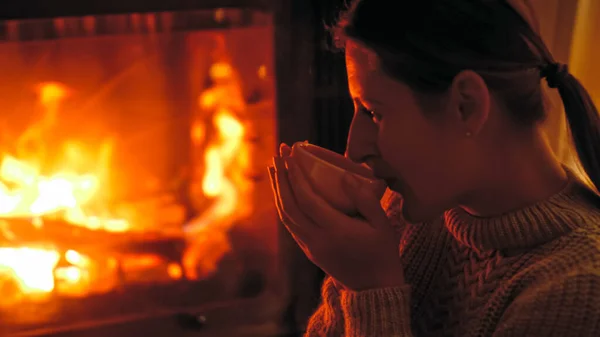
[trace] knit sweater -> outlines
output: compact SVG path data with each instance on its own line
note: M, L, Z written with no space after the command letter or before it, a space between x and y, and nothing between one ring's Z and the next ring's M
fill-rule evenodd
M398 287L355 292L339 288L334 280L326 278L322 290L323 302L308 323L306 336L387 337L439 337L443 336L466 337L548 337L552 336L577 337L600 337L600 198L573 177L563 190L546 200L516 211L492 218L475 217L459 208L448 211L437 221L425 224L404 224L399 221L398 196L389 193L384 202L390 218L401 232L400 253L407 285Z

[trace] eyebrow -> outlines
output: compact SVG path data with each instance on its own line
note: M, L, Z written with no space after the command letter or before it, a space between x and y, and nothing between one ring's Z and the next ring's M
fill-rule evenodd
M371 97L364 97L363 100L365 102L376 104L382 104L382 102L381 101Z
M382 102L378 100L371 97L355 97L354 99L355 103L360 105L363 106L366 104L367 105L381 105L382 103Z

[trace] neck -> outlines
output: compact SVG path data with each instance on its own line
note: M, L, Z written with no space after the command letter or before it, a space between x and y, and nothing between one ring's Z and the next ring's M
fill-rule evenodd
M503 214L526 206L545 199L560 191L565 185L568 179L567 175L562 165L555 157L541 132L536 131L534 135L528 136L493 152L486 162L482 171L486 172L484 181L491 182L480 186L461 198L460 207L472 215L487 217Z

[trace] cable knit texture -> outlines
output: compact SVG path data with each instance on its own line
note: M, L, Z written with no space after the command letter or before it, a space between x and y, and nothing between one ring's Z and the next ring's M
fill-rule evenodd
M309 322L306 336L332 337L336 336L357 337L528 337L570 336L600 337L600 198L572 176L570 181L562 191L548 199L525 208L493 218L474 217L461 209L449 210L440 220L425 224L403 224L399 219L399 197L389 192L383 202L391 221L401 233L400 252L407 282L406 286L357 292L343 290L329 277L323 285L323 303Z

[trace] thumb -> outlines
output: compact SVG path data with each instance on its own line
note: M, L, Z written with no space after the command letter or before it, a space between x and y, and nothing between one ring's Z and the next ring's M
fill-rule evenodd
M352 200L360 215L364 217L371 225L377 228L380 228L387 225L388 219L386 214L381 205L380 198L372 190L367 187L368 183L360 180L352 174L346 172L343 177L343 185L346 195Z

